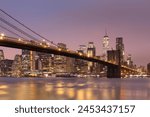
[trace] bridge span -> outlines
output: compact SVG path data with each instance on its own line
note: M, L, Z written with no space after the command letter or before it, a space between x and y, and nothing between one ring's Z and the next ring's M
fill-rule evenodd
M16 38L5 36L0 36L0 46L15 48L20 49L32 50L33 51L42 52L51 54L60 55L73 58L85 60L98 63L103 65L106 66L107 66L107 77L110 78L121 78L121 71L125 71L129 73L136 73L137 71L128 67L121 65L116 64L111 62L102 60L96 57L89 57L89 56L85 54L79 53L78 52L67 49L65 49L53 46L48 43L47 43L43 41L42 42L36 41L31 41L18 38Z

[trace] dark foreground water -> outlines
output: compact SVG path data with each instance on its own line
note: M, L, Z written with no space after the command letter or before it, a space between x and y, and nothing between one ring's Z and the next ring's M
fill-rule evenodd
M136 99L140 99L144 100L146 99L150 99L150 78L137 78L119 79L115 79L95 78L0 78L0 99L2 100L6 99L17 100L23 99L24 100L38 100L42 99L43 100L55 100L65 99L88 100L92 100L103 99L107 100L108 99L115 100L119 100L130 99L128 100Z

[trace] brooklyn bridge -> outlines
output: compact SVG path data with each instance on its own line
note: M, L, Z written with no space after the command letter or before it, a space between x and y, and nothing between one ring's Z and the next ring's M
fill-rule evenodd
M1 13L9 18L9 20L2 16L0 16L0 20L3 24L7 25L7 27L0 25L1 28L9 32L10 33L14 33L12 34L18 37L14 37L2 34L0 36L0 46L15 48L20 49L29 50L39 52L47 53L51 54L64 56L73 58L78 59L86 60L87 61L96 63L106 66L107 72L107 78L121 78L123 73L123 75L137 74L138 73L136 69L131 68L122 64L121 59L120 50L118 50L118 61L113 61L103 60L95 56L89 56L88 54L75 51L72 50L68 48L64 48L66 49L60 47L52 41L42 36L31 29L13 17L1 9L0 10ZM20 25L40 37L40 39L36 39L34 36L29 34L23 30L13 24L9 22L10 19L16 22ZM24 37L20 36L20 34L24 35L29 38L25 39ZM7 28L8 27L12 28L11 29L11 30ZM16 33L16 31L18 32L20 33Z

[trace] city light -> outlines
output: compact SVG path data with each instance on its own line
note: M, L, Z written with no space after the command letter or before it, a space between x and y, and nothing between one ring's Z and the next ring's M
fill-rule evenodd
M4 37L0 36L0 40L4 39L2 38Z
M3 33L1 33L0 36L4 37L6 35Z
M90 57L89 53L88 55L87 53L87 57Z
M2 33L0 35L0 39L3 40L5 35L6 34Z
M59 48L57 49L60 51L63 49Z
M46 43L49 48L50 44L51 43Z
M80 53L78 54L81 56L84 54Z
M18 41L22 41L21 37L20 39L19 37Z

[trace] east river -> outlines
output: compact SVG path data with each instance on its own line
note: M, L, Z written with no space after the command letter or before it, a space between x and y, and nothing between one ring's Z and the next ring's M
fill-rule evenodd
M150 98L150 78L136 78L116 79L96 78L6 78L0 77L0 99L3 100L136 100L134 99L142 100L149 100Z

